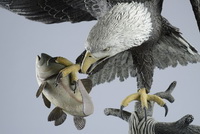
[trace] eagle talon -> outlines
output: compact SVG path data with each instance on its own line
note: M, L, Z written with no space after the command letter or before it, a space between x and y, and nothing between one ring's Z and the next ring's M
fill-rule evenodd
M71 88L73 92L74 90L74 94L77 88L77 83L78 85L77 81L72 81L71 84Z
M122 119L124 119L123 112L124 107L125 106L121 105L120 110L120 114Z
M165 118L167 116L168 112L168 108L166 104L163 105L163 106L165 109Z
M135 93L128 96L123 100L121 106L121 111L125 106L129 106L127 105L132 101L137 100L141 102L141 108L145 109L144 110L144 117L146 121L147 119L147 113L148 105L148 101L152 101L158 103L160 106L165 108L165 116L166 116L168 112L168 108L164 101L158 96L156 95L148 95L145 88L141 88L143 89L139 89L138 92L139 93Z
M142 108L144 109L144 113L145 121L147 121L147 108L146 107Z
M59 72L59 73L56 78L55 80L56 86L60 83L62 76L63 78L62 72Z

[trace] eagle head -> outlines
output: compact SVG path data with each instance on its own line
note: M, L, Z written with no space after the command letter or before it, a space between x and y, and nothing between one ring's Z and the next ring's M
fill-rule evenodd
M153 27L152 23L151 14L148 9L144 4L135 2L131 2L133 3L121 3L116 5L99 20L98 21L93 27L90 32L87 39L85 46L87 52L86 53L81 66L81 71L84 73L89 73L88 70L93 63L100 63L104 60L113 56L121 52L140 45L145 42L148 41L152 34Z

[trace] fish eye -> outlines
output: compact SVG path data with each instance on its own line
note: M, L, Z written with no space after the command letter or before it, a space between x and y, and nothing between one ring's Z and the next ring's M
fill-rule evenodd
M110 50L110 47L108 47L104 49L101 51L106 52Z

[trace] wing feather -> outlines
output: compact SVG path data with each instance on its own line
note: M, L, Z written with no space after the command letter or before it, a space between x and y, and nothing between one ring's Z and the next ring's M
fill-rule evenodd
M200 32L200 0L190 0L190 2L192 6L193 11L196 19L199 30Z
M45 23L49 24L54 23L69 22L76 23L74 22L88 21L95 20L95 19L91 14L86 11L79 8L75 8L70 5L66 2L62 0L0 0L0 5L5 8L20 15L24 16L28 19Z
M197 50L186 41L181 35L181 34L178 29L172 26L167 20L163 18L164 23L162 23L166 26L162 26L165 28L165 32L161 37L161 38L158 43L154 46L153 53L154 63L158 68L163 69L169 66L175 67L179 64L183 66L185 66L189 63L195 63L200 62L200 56Z
M28 19L41 22L48 24L54 23L69 22L75 23L78 22L85 21L89 21L99 19L115 5L118 3L125 2L130 2L134 1L143 3L149 0L0 0L0 6L5 8L20 15L24 16ZM154 0L156 6L157 4L160 9L162 9L162 1L164 0Z
M116 78L119 78L120 81L123 81L128 78L128 77L131 72L132 76L135 76L136 73L134 68L131 51L125 51L118 54L117 55L110 58L108 60L105 64L104 62L103 68L99 68L101 69L97 71L95 71L95 73L89 75L88 78L90 78L92 80L93 86L106 82L110 82ZM100 64L99 66L101 66ZM97 67L98 69L98 66Z
M116 78L119 78L120 81L123 81L129 77L129 76L137 78L138 88L144 87L150 89L152 84L153 78L153 71L156 66L161 69L165 69L165 68L170 66L175 67L179 64L185 67L189 63L195 63L200 62L200 56L197 50L186 41L181 35L178 29L170 24L164 17L163 20L163 32L159 41L155 44L153 44L150 48L148 44L144 44L140 46L132 48L123 52L119 53L111 58L107 59L107 61L102 63L97 66L94 70L88 77L92 80L93 86L106 82L110 82Z
M66 2L70 5L75 8L78 8L84 10L88 12L94 17L98 19L102 17L106 12L110 10L111 6L107 0L63 0Z

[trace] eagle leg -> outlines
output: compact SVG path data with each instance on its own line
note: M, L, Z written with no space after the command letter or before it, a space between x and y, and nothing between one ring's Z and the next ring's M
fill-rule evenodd
M141 102L141 105L142 107L145 111L145 119L147 118L146 109L148 109L148 103L146 102L151 101L153 101L160 105L160 106L165 108L165 116L166 116L168 112L168 108L164 101L158 96L156 95L148 95L145 88L141 88L143 89L139 89L137 93L132 94L128 96L123 100L121 104L121 109L120 107L121 111L122 111L124 107L128 106L128 104L132 101L137 100ZM122 113L121 116L123 117Z
M72 85L74 85L75 83L75 86L78 79L77 74L80 69L80 65L79 64L75 64L70 61L67 59L63 57L56 57L49 60L55 60L55 62L63 65L66 66L66 67L62 69L59 73L56 78L56 84L58 84L59 83L61 78L65 77L70 74L70 80Z

